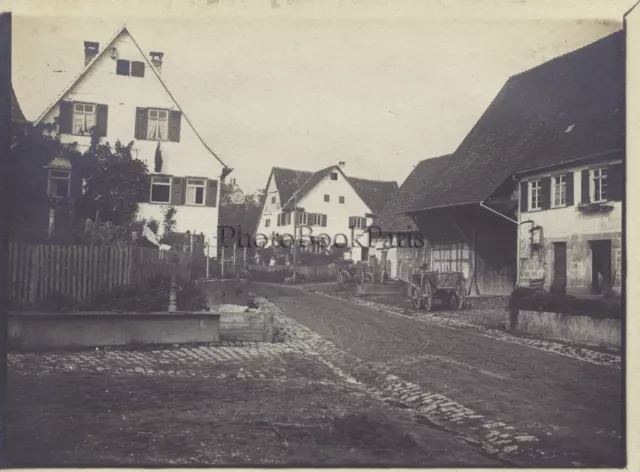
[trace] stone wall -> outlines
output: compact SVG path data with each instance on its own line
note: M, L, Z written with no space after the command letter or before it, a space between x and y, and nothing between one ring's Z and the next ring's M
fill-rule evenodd
M567 293L579 295L590 293L591 289L592 254L589 242L595 240L603 240L610 239L612 246L612 274L615 274L614 288L621 289L622 233L616 233L594 233L561 237L545 236L544 246L540 249L534 250L530 257L524 257L520 253L520 284L526 286L530 280L545 277L545 289L549 290L553 280L554 249L553 242L567 242Z
M507 315L507 330L516 331L552 339L568 341L576 344L615 348L620 348L622 333L620 319L600 319L584 316L567 315L558 313L540 312L520 310L516 316Z

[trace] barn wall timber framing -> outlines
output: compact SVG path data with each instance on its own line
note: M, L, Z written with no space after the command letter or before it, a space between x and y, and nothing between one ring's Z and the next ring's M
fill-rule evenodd
M468 205L461 207L447 208L415 213L417 223L432 249L430 264L432 270L449 271L461 271L465 276L469 295L507 295L511 293L516 283L517 225L504 219L477 205Z

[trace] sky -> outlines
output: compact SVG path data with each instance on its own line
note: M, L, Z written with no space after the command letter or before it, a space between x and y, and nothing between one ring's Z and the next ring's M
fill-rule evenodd
M390 2L347 0L308 2L304 0L233 1L215 0L155 1L104 1L100 3L54 0L9 2L2 0L0 9L13 9L13 84L26 117L33 121L83 67L85 39L104 44L124 22L143 49L165 52L162 76L187 115L212 149L235 171L231 174L246 193L265 186L272 165L313 171L345 160L347 175L402 182L420 160L453 152L510 76L592 42L621 28L622 16L634 1L594 0L578 4L572 0L554 2L510 0L473 3L487 8L470 11L462 0L425 2L403 1Z

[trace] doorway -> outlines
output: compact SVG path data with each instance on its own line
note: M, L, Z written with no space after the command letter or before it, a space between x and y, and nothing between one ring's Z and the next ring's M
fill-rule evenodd
M558 293L566 293L567 279L567 246L566 242L555 242L553 245L554 254L553 273L553 279L551 287L551 291Z
M611 240L596 240L590 241L591 249L591 266L592 268L591 281L592 294L602 294L605 288L609 287L611 283L612 259L612 249Z

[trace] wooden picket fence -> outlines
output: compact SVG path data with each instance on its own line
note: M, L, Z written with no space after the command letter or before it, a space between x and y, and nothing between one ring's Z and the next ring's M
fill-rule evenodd
M143 282L159 274L170 274L173 269L181 278L190 279L191 257L190 253L179 253L177 263L172 263L170 255L157 249L134 246L119 247L30 244L11 242L9 246L9 279L11 286L10 299L26 304L32 304L38 299L54 292L67 294L77 301L89 301L94 293L110 290L119 285Z

